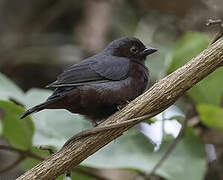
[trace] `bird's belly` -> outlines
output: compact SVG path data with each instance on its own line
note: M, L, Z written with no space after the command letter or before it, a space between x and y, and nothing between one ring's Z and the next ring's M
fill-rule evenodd
M112 105L116 105L123 104L134 99L138 96L144 92L147 86L147 82L143 82L143 79L138 79L136 80L130 77L126 79L119 81L114 81L103 83L88 85L80 87L81 95L81 104L85 105L85 101L89 102L90 101L92 102L92 106L98 103L103 104Z
M79 113L88 117L96 121L106 118L118 110L116 106L125 104L129 101L131 101L144 92L147 86L147 82L144 82L143 78L134 79L130 77L126 79L119 81L114 81L102 83L87 85L77 87L78 92L78 96L76 97L73 95L70 96L69 101L70 106L66 109L74 113Z

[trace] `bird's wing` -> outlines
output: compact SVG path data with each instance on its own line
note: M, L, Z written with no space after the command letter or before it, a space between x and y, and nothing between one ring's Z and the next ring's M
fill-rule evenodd
M112 80L118 80L125 79L127 76L129 68L129 60L125 58L121 58L112 56L100 56L100 60L97 56L93 56L93 57L86 59L81 62L70 67L61 74L58 77L56 81L48 85L47 87L55 87L74 86L83 85L95 83L106 82Z
M92 69L96 72L101 76L107 79L112 80L121 80L126 78L128 74L129 70L129 59L123 57L111 56L101 56L103 60L96 60L96 63L95 63L91 65L91 69Z

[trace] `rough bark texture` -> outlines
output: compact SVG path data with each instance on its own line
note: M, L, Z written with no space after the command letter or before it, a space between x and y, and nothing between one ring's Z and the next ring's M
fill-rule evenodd
M186 91L223 64L223 39L219 39L218 41L210 46L196 57L186 64L154 85L146 92L133 101L120 111L113 115L99 126L103 126L106 124L116 123L124 121L134 117L138 117L153 112L159 113L171 105ZM127 127L109 130L80 139L70 144L53 155L49 158L30 170L17 179L29 180L32 179L53 179L80 163L89 156L119 136L125 131L132 127L132 124Z

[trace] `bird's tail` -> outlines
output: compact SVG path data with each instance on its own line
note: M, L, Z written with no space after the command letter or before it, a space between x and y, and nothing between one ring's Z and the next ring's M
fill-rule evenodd
M61 105L60 100L64 98L64 94L63 96L59 94L55 94L57 93L57 89L45 102L38 105L34 107L29 109L20 116L21 120L22 119L29 115L33 113L38 112L44 109L58 109L63 108L63 102Z
M29 115L33 113L38 112L46 108L46 107L49 103L50 102L45 102L43 103L38 105L34 107L29 109L20 116L20 119L22 119Z

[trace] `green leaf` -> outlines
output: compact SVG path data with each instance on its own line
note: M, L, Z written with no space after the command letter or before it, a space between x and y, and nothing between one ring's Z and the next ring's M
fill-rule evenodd
M172 52L171 52L167 58L168 62L169 60L167 71L169 73L173 72L175 70L183 65L197 55L208 46L209 42L209 40L208 36L205 35L197 32L187 32L176 42L175 47Z
M1 83L0 90L0 99L4 100L8 100L9 98L13 98L21 102L23 102L23 95L24 95L22 90L13 82L4 75L1 72L0 75L0 85Z
M177 115L175 116L170 117L172 118L168 118L168 120L176 120L181 123L182 123L185 118L184 116Z
M169 61L167 70L168 74L172 72L183 65L197 55L205 48L207 47L209 42L209 38L205 35L197 32L190 32L188 33L187 33L180 39L176 42L175 49L171 52L167 58L167 61ZM221 96L223 92L223 83L218 83L222 81L223 74L223 70L222 68L217 70L200 82L187 92L195 102L197 104L205 103L207 104L220 105ZM214 87L218 87L219 88L214 88Z
M187 128L185 133L183 139L179 141L177 145L171 154L168 158L163 164L157 172L161 176L166 174L168 176L163 176L165 177L172 180L188 180L188 175L190 175L190 179L193 180L202 180L205 174L206 170L206 156L205 151L204 144L202 144L198 136L196 136L192 128ZM169 142L164 142L164 143L161 147L160 151L157 152L157 156L161 157L166 151L169 146Z
M200 104L202 105L198 105L197 108L201 122L205 124L207 126L211 128L217 129L223 132L223 109L217 106L205 104Z
M152 118L150 118L143 121L144 122L150 124L155 123L157 119L154 117Z
M0 108L3 112L2 124L3 134L3 135L8 142L14 147L21 149L26 150L30 148L32 144L32 136L34 132L34 127L31 119L28 117L22 120L20 119L20 115L25 111L22 107L15 104L11 102L5 101L0 100Z
M222 97L223 89L223 83L221 83L223 75L223 69L221 68L219 68L212 73L188 91L188 94L192 97L196 104L205 104L220 105Z
M119 138L91 156L86 160L84 161L83 165L92 167L105 168L124 168L137 169L146 172L150 171L159 160L162 156L167 150L173 138L172 137L170 142L170 136L166 136L166 140L161 146L159 151L155 152L153 147L147 138L141 134L133 133L128 132L128 135L124 135ZM186 133L181 141L177 145L175 149L161 167L158 169L157 174L168 179L175 180L188 180L188 174L190 174L190 179L202 180L205 173L206 167L206 163L204 147L199 138L193 133L192 129L188 129Z

